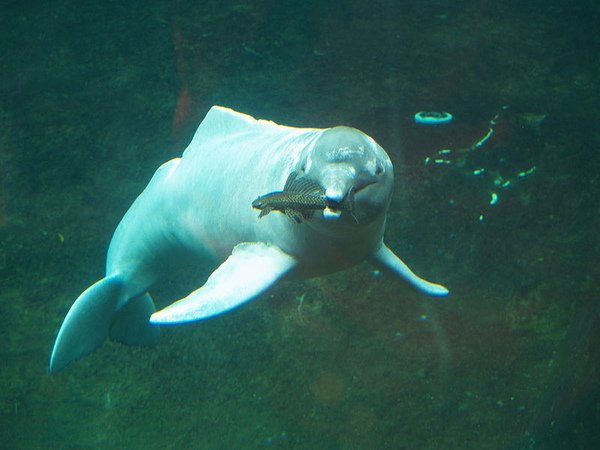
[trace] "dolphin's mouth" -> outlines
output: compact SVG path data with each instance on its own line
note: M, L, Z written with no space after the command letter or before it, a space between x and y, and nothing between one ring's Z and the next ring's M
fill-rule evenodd
M341 216L342 212L341 210L328 207L326 207L323 211L323 217L328 220L333 220L337 219Z
M377 181L372 181L360 185L356 187L354 191L355 203L367 203L374 193L373 189L377 189Z
M323 210L323 218L327 220L338 220L345 217L352 218L352 222L359 223L355 209L356 204L368 204L370 199L377 187L378 180L370 177L366 179L355 180L350 187L345 190L340 186L333 185L329 188L325 189L325 197L327 205Z
M326 195L327 205L323 212L323 217L327 220L337 220L345 213L353 218L356 223L358 222L354 214L354 209L355 205L354 200L356 189L353 185L341 199L339 194L332 198Z
M381 196L379 180L368 179L356 184L349 189L345 196L341 200L332 199L326 196L328 205L323 211L323 218L331 222L346 219L346 224L364 225L371 221L371 217L378 217L382 210L380 206L373 206L374 200L377 204Z
M355 214L353 209L338 209L329 206L324 209L322 213L323 217L326 221L336 221L341 220L345 218L349 219L351 223L358 224L360 223Z

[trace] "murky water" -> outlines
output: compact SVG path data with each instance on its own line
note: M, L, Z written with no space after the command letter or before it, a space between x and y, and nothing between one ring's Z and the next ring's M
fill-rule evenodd
M519 449L592 449L600 442L599 288L600 246L598 91L599 12L595 2L393 2L188 1L60 2L10 2L1 7L0 165L0 310L3 340L0 373L0 448L94 448ZM180 154L211 105L215 103L288 125L314 127L348 124L371 134L391 155L397 178L385 241L420 273L451 288L449 298L427 298L366 263L350 271L308 281L284 283L248 305L209 321L162 330L161 343L152 350L110 343L56 375L47 374L48 355L62 319L77 295L102 275L106 249L116 224L161 163ZM199 286L208 274L192 269L155 287L154 297L161 307ZM436 126L414 123L417 111L449 111L455 120Z

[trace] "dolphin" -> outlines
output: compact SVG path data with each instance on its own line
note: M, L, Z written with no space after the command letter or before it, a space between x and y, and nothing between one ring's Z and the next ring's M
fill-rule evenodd
M194 322L221 314L254 299L282 279L299 279L324 275L349 268L366 259L400 277L419 290L434 296L448 295L446 287L419 278L382 240L393 187L393 167L388 155L371 137L356 129L344 126L323 129L290 127L263 120L220 106L213 106L199 126L191 142L181 157L170 160L158 168L148 185L134 202L117 227L108 249L105 276L83 292L70 308L59 330L50 358L49 371L56 372L99 347L108 338L130 345L155 345L158 339L158 326ZM292 172L322 187L328 205L342 205L351 194L354 206L351 212L328 207L315 212L309 220L296 223L278 211L260 218L252 202L267 193L280 191ZM157 312L149 290L161 277L190 263L213 270L206 282L185 297Z

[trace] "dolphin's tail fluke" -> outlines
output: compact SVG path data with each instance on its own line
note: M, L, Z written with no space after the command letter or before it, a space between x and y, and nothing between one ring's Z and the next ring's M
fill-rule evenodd
M82 293L73 304L66 316L60 329L51 354L49 370L52 374L62 369L69 363L90 353L100 346L108 336L115 340L131 345L154 345L158 338L158 328L150 326L147 319L155 310L151 297L147 293L128 300L124 285L117 275L102 279L91 286Z

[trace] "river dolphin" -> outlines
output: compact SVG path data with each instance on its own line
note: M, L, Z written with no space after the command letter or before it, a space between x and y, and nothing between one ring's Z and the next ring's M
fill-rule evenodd
M58 333L50 359L50 372L56 372L100 346L108 338L131 345L152 345L157 342L159 325L193 322L221 314L255 298L282 279L315 277L347 269L366 259L398 276L425 293L440 296L448 294L447 288L418 277L382 241L393 188L393 167L388 155L371 137L356 129L344 126L322 129L287 127L218 106L210 109L183 155L160 166L145 189L134 202L117 227L108 250L105 276L82 293L69 310ZM263 195L281 190L292 172L323 187L328 205L341 205L352 194L352 212L326 207L297 224L278 211L259 218L252 202ZM206 282L185 297L157 312L148 290L163 276L189 262L213 270Z

